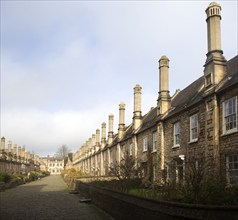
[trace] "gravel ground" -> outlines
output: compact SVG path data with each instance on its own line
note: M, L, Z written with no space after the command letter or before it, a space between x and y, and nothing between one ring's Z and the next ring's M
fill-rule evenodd
M90 203L80 203L79 201L80 195L76 194L70 194L66 184L63 180L61 176L55 176L53 175L36 181L10 189L0 193L0 219L3 220L54 220L97 220L113 220L113 218L103 211Z

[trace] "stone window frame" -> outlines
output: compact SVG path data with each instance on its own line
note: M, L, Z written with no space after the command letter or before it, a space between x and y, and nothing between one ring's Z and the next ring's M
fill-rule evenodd
M237 184L238 182L238 153L236 153L232 154L226 155L226 162L227 176L227 180L228 184Z
M199 130L198 125L198 113L196 113L190 116L190 130L189 128L190 134L190 143L197 142L198 140L198 128ZM196 119L194 123L192 120L193 120L194 117ZM196 134L196 137L193 137L194 133ZM196 125L193 124L195 123Z
M148 138L146 135L143 139L143 152L146 152L148 149Z
M157 150L158 136L158 132L157 131L153 131L152 134L152 152L156 152Z
M178 121L174 123L173 126L173 147L171 148L175 148L180 147L180 137L181 137L180 133L181 129L180 122ZM177 124L179 128L178 127L178 131L176 131L176 126ZM178 143L176 142L177 138L179 142ZM177 132L179 133L176 133Z
M129 156L133 156L133 143L130 143L129 148Z
M223 101L222 105L223 111L222 119L223 129L222 127L223 135L224 135L232 133L237 132L238 127L237 124L237 96L235 96ZM232 117L236 119L233 119L233 121L229 122L229 125L227 125L226 119L228 120L232 118ZM230 128L230 129L226 127L230 125L235 127ZM226 111L228 110L229 112L230 108L232 112L227 113ZM229 103L231 102L232 106L229 106ZM227 105L228 103L228 106L225 105ZM234 107L233 105L234 103Z

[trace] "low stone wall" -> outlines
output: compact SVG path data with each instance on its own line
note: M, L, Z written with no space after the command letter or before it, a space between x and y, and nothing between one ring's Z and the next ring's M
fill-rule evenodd
M109 189L94 187L79 180L76 180L76 189L80 191L81 194L92 199L92 202L99 207L103 209L118 220L144 220L146 219L153 220L157 219L162 220L190 219L219 220L229 219L230 220L238 220L238 207L209 206L201 205L194 205L178 203L157 201L143 198L122 193L117 192Z
M119 178L112 176L95 176L97 177L93 176L89 176L87 177L82 177L81 176L80 181L84 183L88 183L89 181L89 183L95 181L109 181L114 180Z

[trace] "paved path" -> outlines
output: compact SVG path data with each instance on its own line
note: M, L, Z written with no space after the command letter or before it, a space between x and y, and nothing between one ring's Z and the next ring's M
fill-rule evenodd
M55 176L51 175L53 176L46 177L40 180L19 186L15 188L0 192L0 219L3 220L54 220L97 220L113 220L113 218L103 211L99 209L92 204L79 202L79 195L75 194L69 194L67 187L61 176Z

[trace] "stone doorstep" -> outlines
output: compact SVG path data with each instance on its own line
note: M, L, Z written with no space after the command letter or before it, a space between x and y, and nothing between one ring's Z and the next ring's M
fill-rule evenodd
M76 190L70 190L69 193L72 194L78 194L80 193Z
M89 198L81 198L79 199L80 203L91 203L91 199Z
M82 203L90 203L91 201L91 199L89 198L81 197L80 199L79 197L79 202ZM79 191L75 190L69 190L69 194L79 194Z

